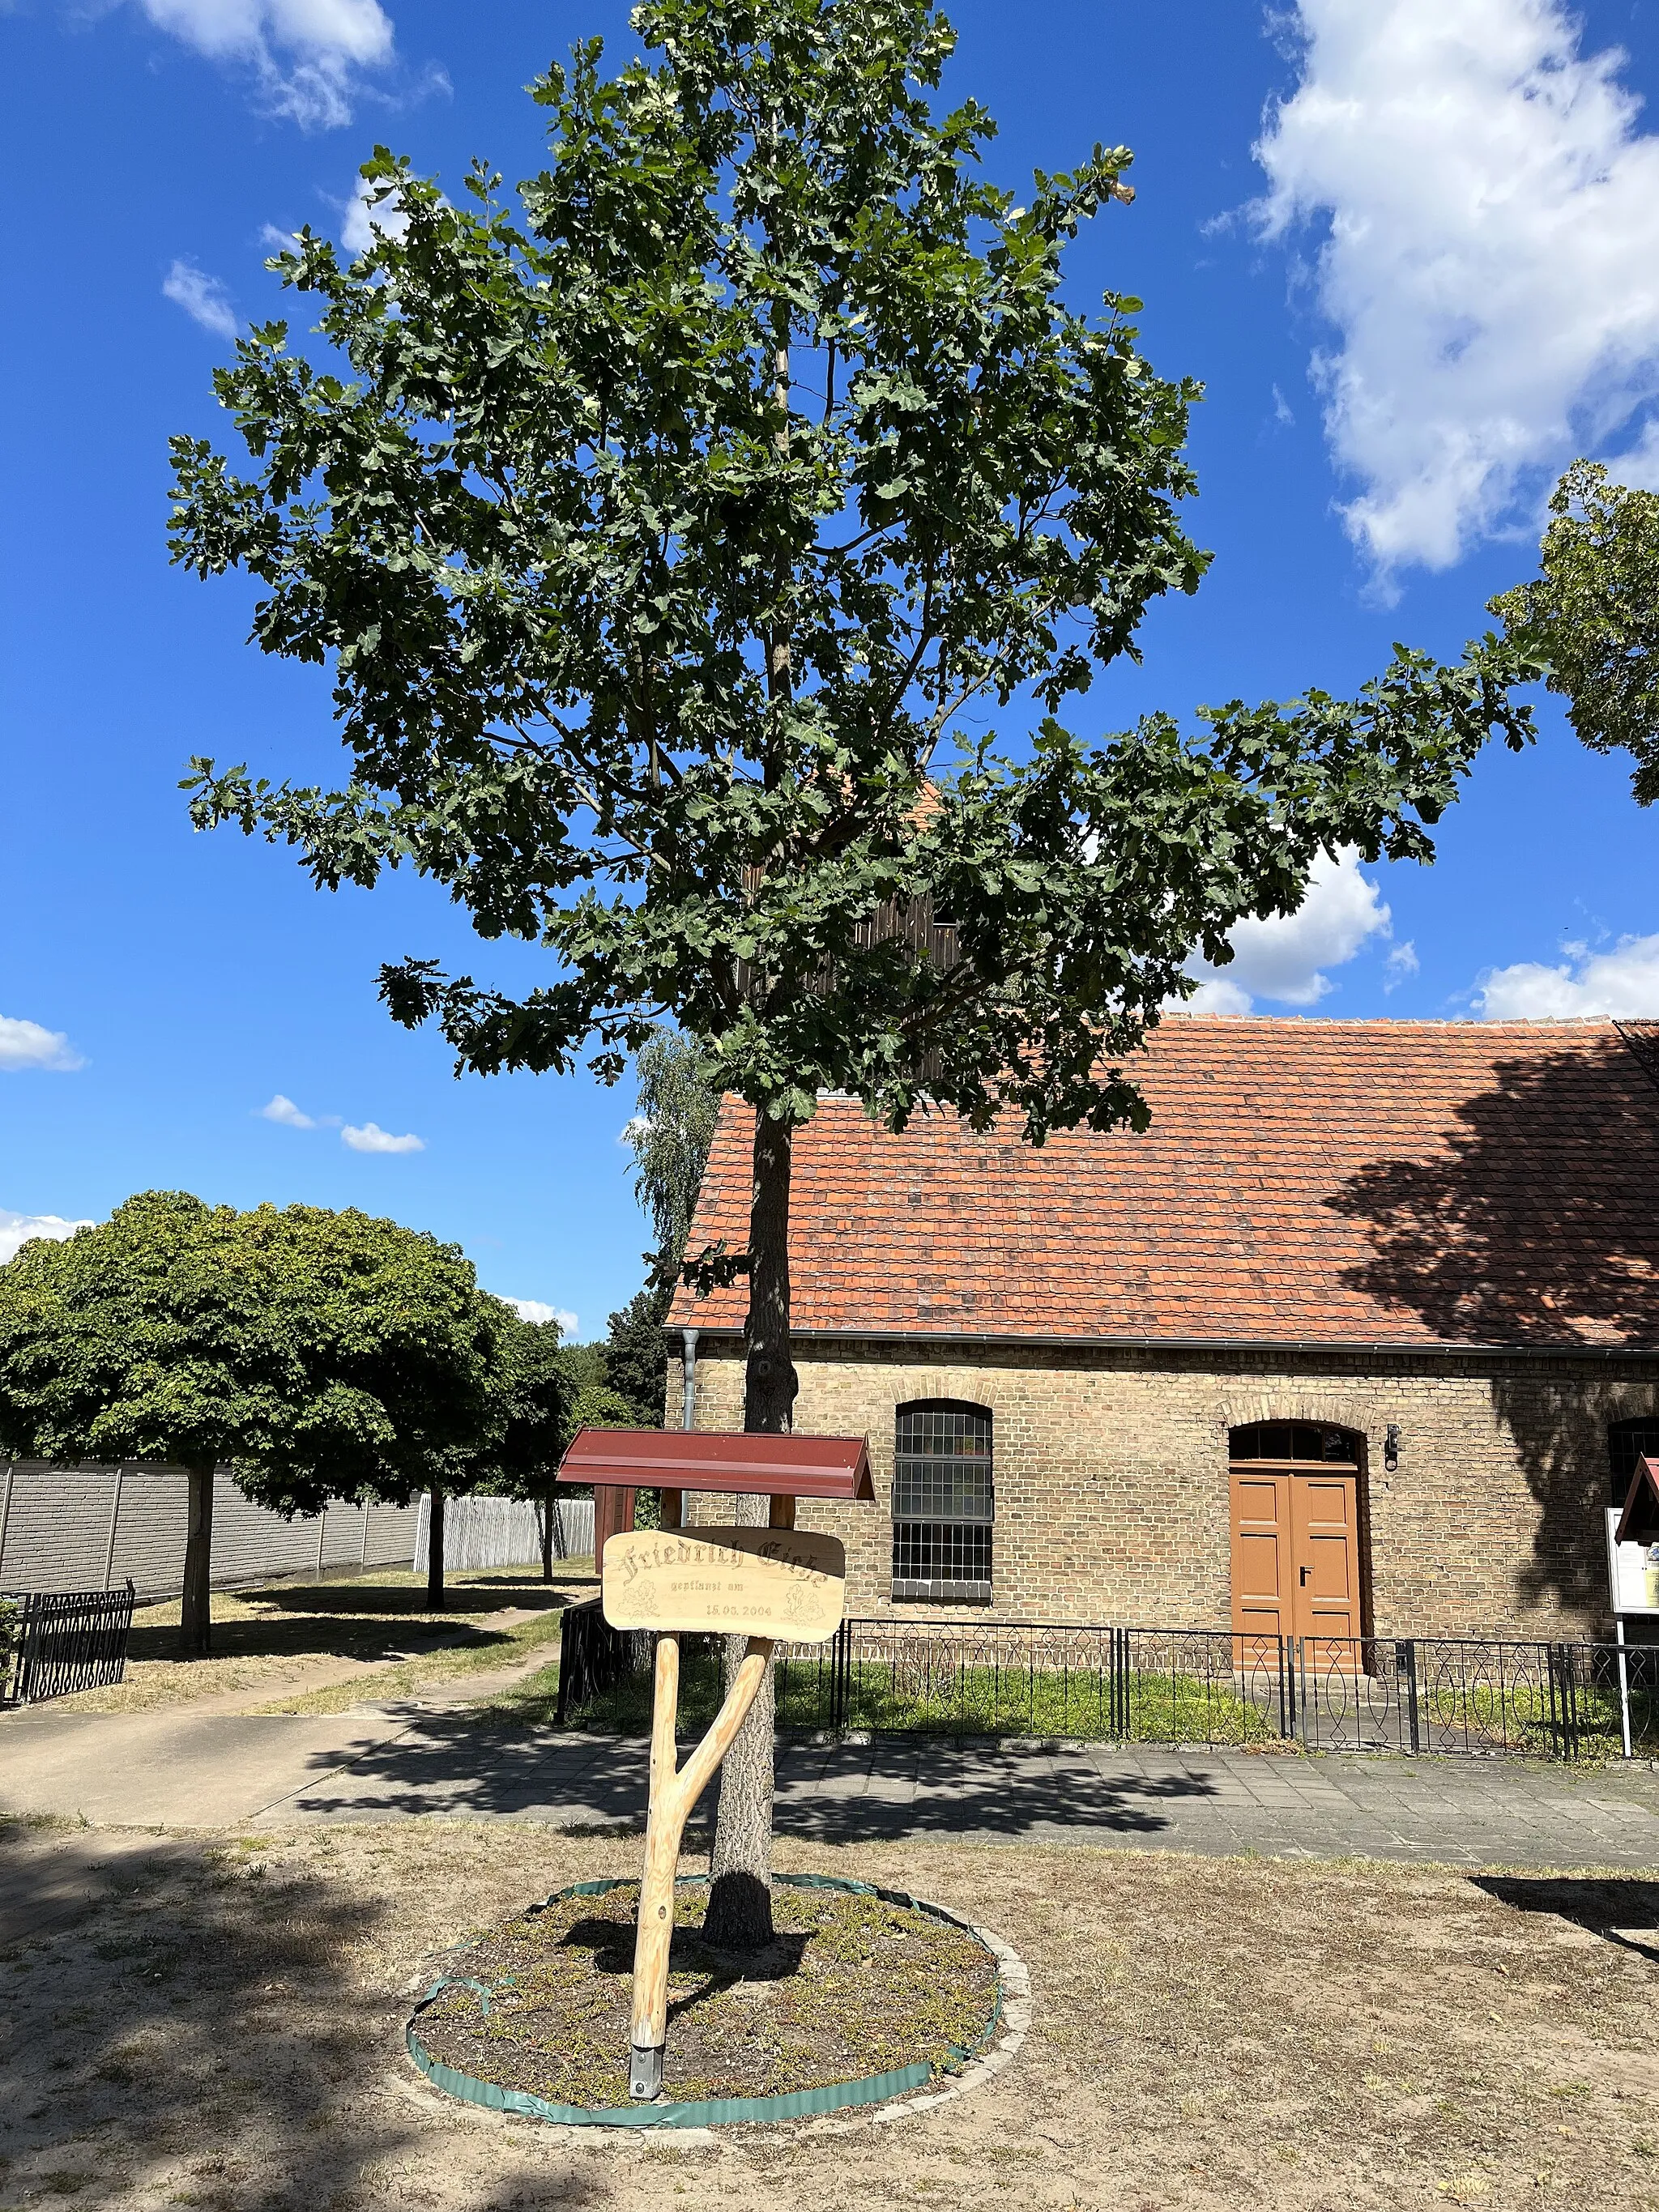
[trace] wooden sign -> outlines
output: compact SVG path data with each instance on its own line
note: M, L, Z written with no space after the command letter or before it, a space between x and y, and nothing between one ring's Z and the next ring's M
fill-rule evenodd
M673 1633L711 1632L797 1642L821 1642L833 1635L844 1616L845 1547L834 1537L792 1528L717 1527L681 1531L630 1531L609 1537L602 1565L602 1606L605 1620L616 1629L653 1629Z

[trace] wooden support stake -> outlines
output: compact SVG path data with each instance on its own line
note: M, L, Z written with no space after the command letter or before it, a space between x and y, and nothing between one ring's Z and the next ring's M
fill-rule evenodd
M750 1637L736 1678L708 1733L677 1773L676 1726L680 1656L678 1636L660 1635L656 1649L648 1820L637 1924L633 1988L629 2094L635 2100L649 2100L660 2093L666 2030L668 1967L673 1929L675 1879L684 1826L757 1695L774 1649L771 1638Z

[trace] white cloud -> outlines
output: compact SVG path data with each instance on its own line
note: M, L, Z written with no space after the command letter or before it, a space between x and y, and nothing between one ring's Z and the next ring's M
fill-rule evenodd
M0 1016L0 1071L12 1072L33 1068L69 1073L85 1066L84 1059L74 1049L65 1034L51 1031L32 1020Z
M59 1240L69 1237L79 1228L95 1225L88 1220L73 1220L53 1215L31 1215L0 1209L0 1266L9 1261L24 1243L36 1238Z
M1637 1018L1659 1016L1659 934L1624 938L1611 950L1592 953L1584 945L1564 945L1565 959L1558 965L1524 962L1487 972L1480 980L1474 1003L1484 1020L1556 1020L1586 1018Z
M149 21L210 58L243 64L253 70L266 108L309 128L337 126L349 122L358 70L383 66L393 58L393 27L376 0L141 0Z
M522 1319L531 1323L542 1324L550 1322L557 1322L562 1336L573 1336L578 1328L578 1317L575 1313L558 1309L542 1301L507 1297L503 1301L515 1309Z
M1194 960L1190 971L1203 979L1196 994L1172 1011L1242 1015L1249 1013L1258 997L1292 1006L1313 1006L1333 988L1324 969L1349 962L1373 936L1388 934L1391 917L1376 884L1362 877L1356 851L1348 848L1334 860L1322 854L1312 867L1308 891L1301 907L1292 915L1240 921L1228 935L1236 957L1224 969Z
M1390 949L1384 963L1384 994L1389 994L1404 981L1419 973L1420 963L1413 941L1407 941Z
M161 286L163 295L182 308L201 327L222 338L234 338L240 325L223 283L188 260L175 258Z
M304 1130L313 1129L318 1126L316 1120L301 1110L291 1099L278 1091L264 1107L255 1110L259 1116L282 1125Z
M425 1150L424 1140L414 1133L398 1135L386 1132L372 1121L360 1126L346 1124L341 1130L342 1140L350 1149L363 1153L410 1153Z
M378 235L394 240L401 238L408 228L408 217L395 194L371 204L371 193L381 188L360 179L349 200L339 204L343 216L339 243L347 252L355 257L370 251Z
M1577 21L1559 0L1300 0L1301 76L1296 92L1272 114L1256 151L1270 182L1257 216L1271 235L1308 218L1329 222L1316 261L1317 301L1340 336L1335 352L1315 358L1334 457L1361 488L1343 514L1351 534L1383 573L1407 562L1448 567L1577 451L1603 444L1659 386L1659 139L1637 131L1638 100L1617 81L1622 54L1580 55Z

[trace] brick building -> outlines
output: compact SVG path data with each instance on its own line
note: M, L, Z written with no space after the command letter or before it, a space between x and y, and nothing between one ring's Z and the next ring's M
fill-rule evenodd
M800 1431L868 1434L879 1506L803 1508L802 1520L845 1537L854 1613L1272 1628L1298 1633L1565 1635L1607 1625L1602 1514L1640 1450L1659 1449L1659 1024L1357 1023L1194 1018L1166 1022L1138 1069L1153 1116L1147 1133L1061 1134L1039 1150L933 1113L896 1137L871 1124L855 1101L830 1096L797 1139L791 1246ZM692 1330L696 1425L741 1426L744 1285L698 1300L682 1291L670 1328ZM730 1100L722 1112L691 1243L746 1243L750 1123Z

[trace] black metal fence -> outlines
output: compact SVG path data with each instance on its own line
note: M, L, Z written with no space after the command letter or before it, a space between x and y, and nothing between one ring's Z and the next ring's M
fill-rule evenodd
M1224 1632L1028 1623L927 1623L870 1619L847 1620L826 1644L779 1647L777 1723L785 1732L908 1731L953 1737L1069 1739L1224 1747L1280 1742L1326 1750L1516 1754L1567 1759L1659 1755L1659 1647L1486 1638L1277 1638ZM641 1729L648 1723L651 1636L610 1630L595 1603L570 1609L563 1617L558 1717ZM683 1638L680 1711L688 1725L710 1718L720 1697L716 1638Z
M0 1593L0 1705L27 1705L122 1680L135 1602L135 1587L130 1579L121 1590L62 1593Z

